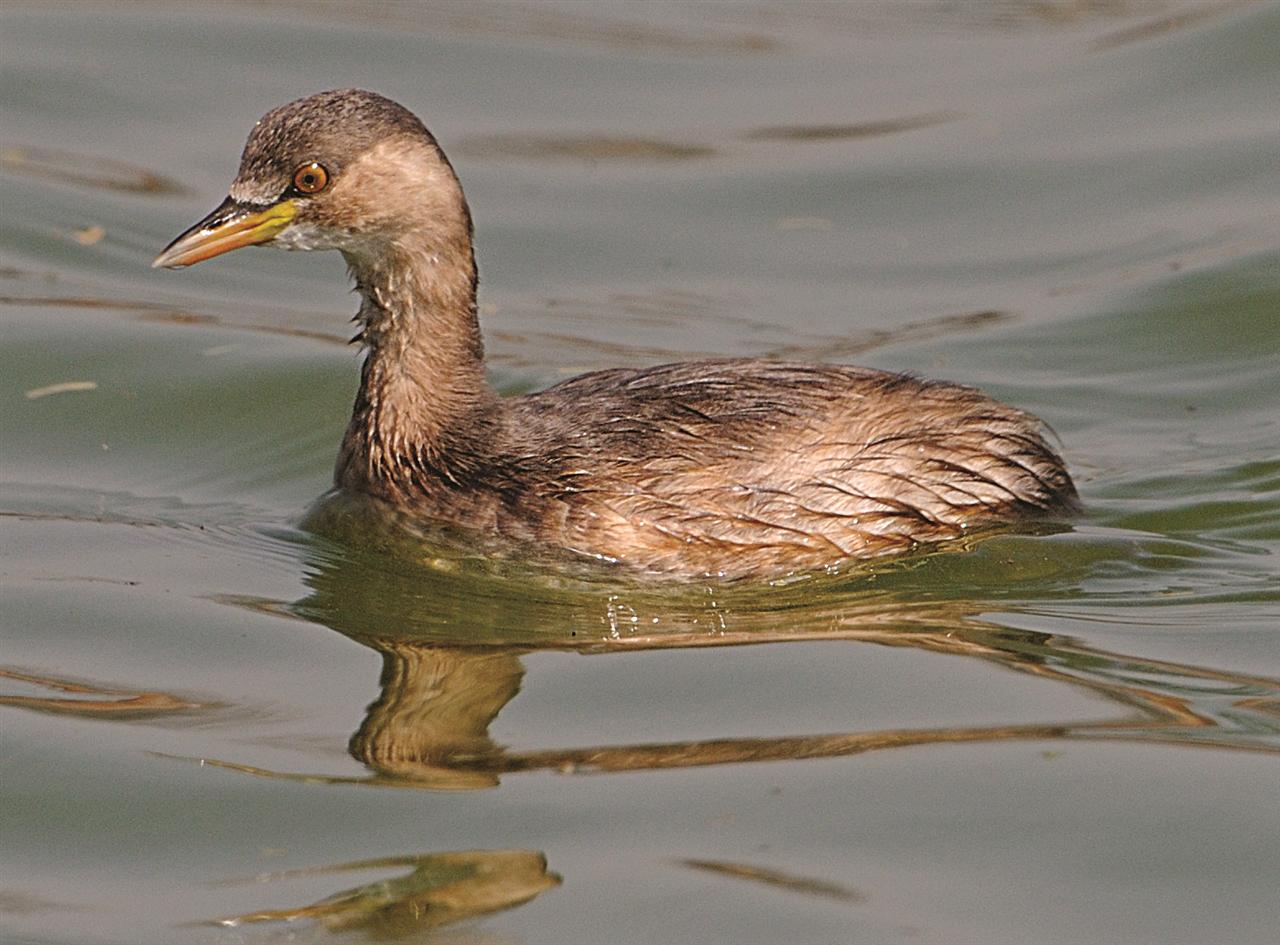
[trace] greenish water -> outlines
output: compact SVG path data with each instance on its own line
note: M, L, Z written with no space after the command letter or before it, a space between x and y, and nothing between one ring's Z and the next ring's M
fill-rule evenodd
M1277 175L1280 8L1276 3L705 5L7 3L0 10L0 738L0 938L17 943L447 942L452 943L1182 943L1274 941L1280 819L1280 180ZM586 369L716 353L852 360L976 384L1049 420L1077 476L1087 510L1069 529L992 537L964 549L766 586L647 586L606 574L549 572L387 532L341 507L303 524L328 481L358 374L347 321L354 309L338 257L247 251L175 275L147 268L158 248L223 198L248 127L271 105L343 84L375 88L421 113L455 162L475 212L492 380L507 392L534 388Z

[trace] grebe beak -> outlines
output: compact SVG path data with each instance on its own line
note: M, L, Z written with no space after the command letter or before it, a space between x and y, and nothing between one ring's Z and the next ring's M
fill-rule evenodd
M241 247L268 242L285 229L296 216L297 206L291 198L263 208L259 205L243 204L228 196L218 207L171 242L152 263L152 268L179 268L192 265Z

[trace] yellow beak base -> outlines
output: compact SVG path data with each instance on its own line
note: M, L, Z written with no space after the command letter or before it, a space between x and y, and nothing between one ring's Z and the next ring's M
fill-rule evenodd
M176 238L152 263L153 268L179 268L192 265L239 248L268 242L284 230L297 215L297 207L293 200L287 199L263 209L241 204L228 197L218 208Z

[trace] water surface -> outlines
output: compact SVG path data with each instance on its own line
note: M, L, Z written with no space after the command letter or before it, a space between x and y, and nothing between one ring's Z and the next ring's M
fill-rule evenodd
M709 5L8 3L0 27L0 404L0 717L4 748L0 932L12 943L541 942L1271 942L1280 920L1274 889L1280 838L1280 254L1275 89L1280 86L1280 7L1273 3ZM976 383L1048 420L1076 474L1087 511L1071 526L773 584L663 586L604 572L562 572L397 533L339 506L306 518L328 481L358 374L343 267L338 257L247 251L176 274L147 268L160 246L223 198L248 127L270 106L343 84L377 89L421 113L455 162L475 213L492 381L507 393L537 388L582 370L710 354L827 358Z

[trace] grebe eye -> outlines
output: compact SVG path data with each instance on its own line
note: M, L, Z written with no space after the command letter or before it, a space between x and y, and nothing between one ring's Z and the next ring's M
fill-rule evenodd
M299 167L296 171L293 178L293 185L296 190L303 194L311 195L320 192L327 186L329 178L327 170L320 164L315 162L310 162Z

